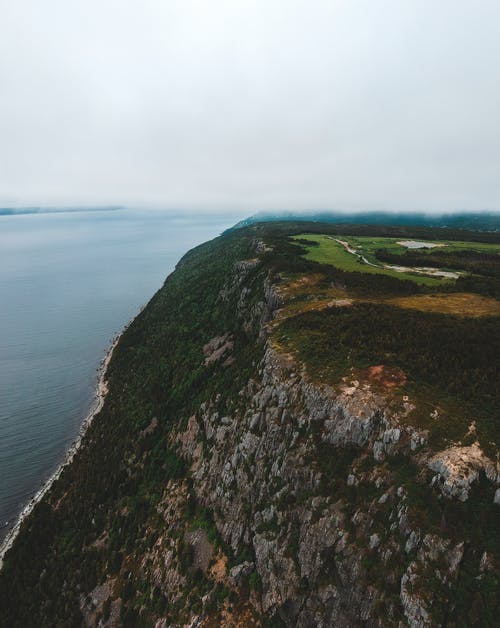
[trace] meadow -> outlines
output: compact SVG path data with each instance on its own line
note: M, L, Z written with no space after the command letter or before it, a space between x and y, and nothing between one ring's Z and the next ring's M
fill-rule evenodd
M455 277L442 277L429 274L420 274L411 270L401 271L388 267L377 256L377 252L384 251L387 255L402 260L409 249L400 243L406 240L405 238L395 238L364 236L339 236L303 233L290 237L295 241L305 247L307 251L304 255L306 259L323 264L328 264L348 272L360 272L374 274L380 274L401 279L410 280L418 284L431 287L437 287L453 283ZM437 252L449 254L454 253L459 255L465 252L477 254L500 254L500 245L490 243L441 240L430 243L435 247L410 249L410 253L418 252L418 256L425 262L425 258L429 257L429 266L433 266L432 257ZM444 272L452 272L457 269L443 266Z

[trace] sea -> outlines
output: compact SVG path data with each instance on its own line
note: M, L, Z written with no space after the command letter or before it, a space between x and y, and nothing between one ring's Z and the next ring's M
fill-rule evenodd
M124 209L109 210L0 215L0 542L15 523L20 512L61 463L93 404L99 365L113 339L158 290L181 256L191 248L218 235L242 217L236 215Z

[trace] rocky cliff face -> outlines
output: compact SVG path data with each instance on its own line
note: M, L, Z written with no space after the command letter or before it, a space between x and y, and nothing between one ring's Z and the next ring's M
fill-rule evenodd
M233 403L221 412L218 393L202 403L181 431L176 431L171 437L189 465L189 474L197 500L212 512L218 532L234 557L245 557L228 572L224 554L213 563L219 568L218 579L239 594L251 582L258 583L248 602L259 615L274 616L289 626L324 626L395 625L428 626L445 624L453 610L454 589L460 586L460 569L470 540L435 532L439 527L425 519L426 498L467 500L472 486L484 472L493 484L499 480L496 466L476 446L450 449L434 455L426 446L428 432L415 429L406 421L413 404L408 398L398 407L391 406L381 391L346 377L339 389L312 383L304 367L272 341L268 325L283 303L269 276L264 283L264 299L247 306L252 291L244 285L247 272L259 264L257 259L238 263L221 296L239 290L237 313L246 330L257 324L265 348L263 357ZM183 577L178 573L173 578L169 551L154 550L147 559L155 565L157 581L167 595L171 595L172 582ZM225 368L232 347L225 335L209 342L207 360ZM493 556L475 554L474 576L479 582L493 566ZM195 560L201 565L202 542L193 538ZM208 616L202 612L191 620L191 625L205 625ZM167 515L168 530L174 529Z

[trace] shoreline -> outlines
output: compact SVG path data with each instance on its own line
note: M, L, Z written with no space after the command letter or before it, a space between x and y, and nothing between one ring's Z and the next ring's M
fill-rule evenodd
M16 521L5 537L0 545L0 570L2 569L6 553L10 550L16 539L25 520L32 512L36 505L40 503L67 466L71 464L77 451L81 448L83 439L95 416L102 410L108 390L106 374L108 366L118 342L132 321L129 321L118 335L112 341L98 367L98 377L93 401L90 410L81 423L78 434L76 438L65 453L63 460L49 477L43 485L23 508L18 516Z

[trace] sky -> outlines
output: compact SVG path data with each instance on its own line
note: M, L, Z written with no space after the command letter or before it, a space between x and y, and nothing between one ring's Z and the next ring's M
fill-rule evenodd
M268 209L500 210L500 0L204 0L0 0L0 206L111 204L175 209L256 211Z

